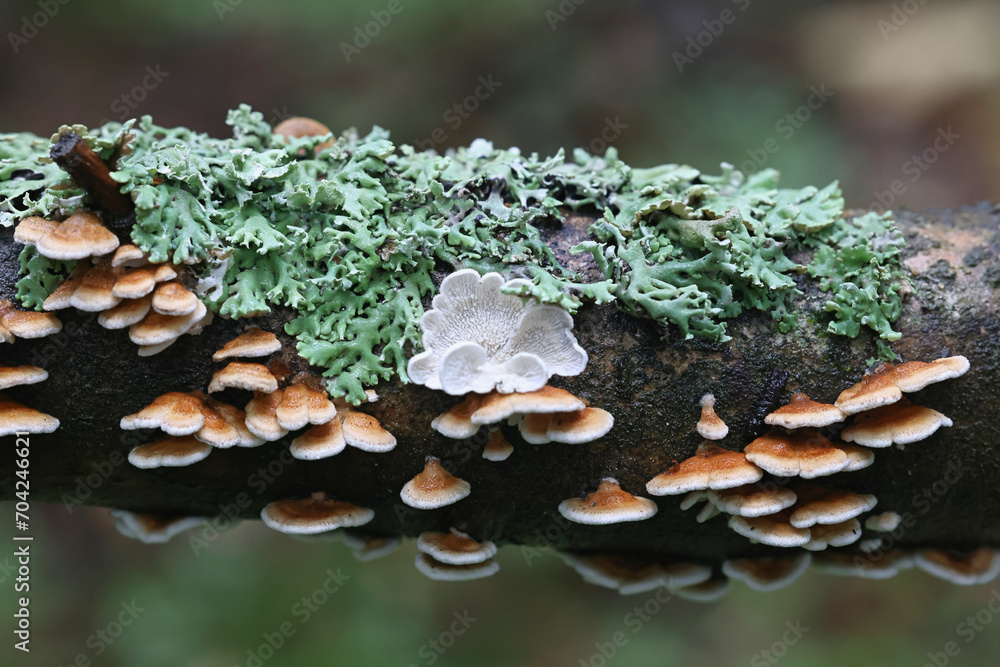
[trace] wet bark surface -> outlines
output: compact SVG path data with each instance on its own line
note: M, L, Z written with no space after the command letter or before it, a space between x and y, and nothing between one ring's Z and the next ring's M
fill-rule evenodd
M762 432L763 417L798 390L827 403L859 379L876 353L876 339L867 331L854 340L827 334L822 293L803 283L808 312L794 331L783 335L768 314L751 311L729 322L729 343L683 340L674 328L626 315L612 305L583 307L575 317L577 338L591 358L583 375L551 381L611 412L617 421L608 436L584 445L526 445L514 427L501 427L516 450L504 463L482 459L488 429L468 440L450 440L431 430L430 421L460 400L420 386L389 382L378 385L379 402L359 408L377 417L399 441L394 451L377 455L353 449L321 461L296 461L286 449L294 435L256 448L216 450L205 460L185 468L135 469L124 459L131 448L163 434L119 429L119 420L169 391L205 390L213 373L225 364L212 362L210 355L252 323L279 334L288 352L295 342L281 331L288 312L237 322L218 318L199 335L185 336L161 354L142 359L125 331L103 330L95 314L66 310L57 313L65 327L58 335L0 346L0 365L32 364L49 370L48 381L7 391L9 397L60 418L61 426L53 435L31 435L31 496L36 501L85 503L140 511L212 516L227 512L254 519L269 501L304 497L317 491L376 510L367 533L410 535L453 527L500 542L586 550L637 552L712 560L767 551L728 530L723 516L701 524L678 507L681 497L656 498L660 513L648 521L604 526L569 525L557 512L559 501L593 491L601 477L616 477L624 489L646 497L645 482L693 453L701 440L694 430L703 393L715 393L717 412L731 428L721 446L739 450ZM962 378L932 385L909 399L947 414L955 423L922 442L877 451L872 467L814 481L878 496L877 511L893 510L913 519L893 537L897 545L964 548L1000 544L1000 412L1000 216L990 203L961 209L896 213L908 244L903 254L911 284L897 328L904 335L894 346L903 362L965 354L972 369ZM422 469L426 455L439 456L450 471L471 483L472 495L456 504L429 512L408 508L398 498L401 487ZM585 255L569 256L568 249L583 237L591 219L574 214L546 234L561 259L587 274L595 270ZM0 231L0 298L13 298L20 248L9 229ZM0 465L0 499L14 497L13 466ZM227 390L216 397L241 407L252 397L247 391Z

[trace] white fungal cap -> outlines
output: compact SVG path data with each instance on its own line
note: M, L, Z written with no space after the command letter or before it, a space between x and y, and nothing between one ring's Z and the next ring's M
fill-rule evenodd
M149 513L136 513L119 509L111 509L110 514L114 521L114 526L118 533L127 538L134 539L146 544L158 544L167 542L174 536L184 531L207 523L208 519L204 517L182 517Z
M170 392L157 398L148 406L137 413L125 416L121 419L120 426L123 430L131 430L143 428L158 428L171 435L177 436L192 435L204 426L204 419L201 400L189 394L178 392Z
M2 299L0 303L0 326L15 337L25 339L32 339L44 337L59 332L62 328L62 324L54 315L38 312L16 310L10 300Z
M317 460L330 457L340 453L345 449L347 443L344 437L342 425L340 419L333 419L328 422L314 426L292 441L290 451L294 458L302 460Z
M698 434L703 438L710 440L720 440L726 437L729 431L729 427L724 422L716 413L714 409L715 402L715 398L713 394L709 393L703 396L700 401L701 411L701 417L696 427Z
M653 495L677 495L699 490L731 488L759 481L763 475L762 470L749 461L743 453L726 450L710 442L704 442L698 449L695 455L673 466L647 483L647 492Z
M229 388L235 388L258 392L270 393L278 390L278 381L266 366L255 363L231 362L224 368L214 373L208 388L209 393L219 392Z
M245 332L226 344L219 350L213 354L213 361L220 361L230 358L251 358L268 356L281 350L281 344L277 337L274 333L264 331L257 327L250 327Z
M1000 551L991 547L981 547L969 553L961 553L939 549L927 548L917 551L914 557L916 567L934 576L958 585L973 585L991 583L1000 573Z
M869 516L865 522L865 528L877 532L890 532L896 529L900 523L901 519L900 515L892 510L875 515Z
M314 534L334 530L338 528L359 526L369 523L374 517L374 511L345 502L338 501L328 498L324 492L317 492L307 499L275 501L265 506L261 512L261 519L266 526L276 531L288 534Z
M341 532L343 542L350 548L355 558L362 562L368 562L388 555L398 549L402 544L402 540L394 537L373 536L345 530Z
M70 305L80 310L88 312L100 312L114 307L120 303L121 299L113 294L112 289L117 278L115 269L111 267L109 260L103 260L88 270L70 298Z
M566 444L580 444L590 442L606 435L614 425L614 416L600 408L587 407L573 412L545 414L545 413L525 415L518 423L519 430L525 441L534 444L544 444L550 442L556 442Z
M514 449L512 445L508 442L499 428L491 429L489 438L485 446L482 456L485 459L496 462L500 462L505 460L513 453Z
M395 436L383 428L378 420L370 415L351 410L343 416L343 429L344 437L348 445L364 451L379 453L387 452L393 449L397 442Z
M200 302L195 294L177 282L166 282L158 285L153 292L152 305L153 309L160 314L176 316L181 316L193 313Z
M769 473L782 477L797 476L811 478L840 472L851 465L848 454L842 446L833 443L813 429L803 428L790 431L773 426L769 432L751 442L744 449L747 459Z
M151 297L145 297L137 299L127 299L122 301L117 305L100 313L97 320L101 326L108 329L115 330L126 328L143 320L149 312L151 305Z
M790 518L790 523L797 528L807 528L816 524L837 524L851 519L873 509L877 503L876 496L869 494L859 494L841 489L831 489L814 484L804 483L796 487L795 492L798 498Z
M584 498L574 498L562 501L558 507L560 514L568 520L578 523L590 525L604 525L649 519L657 513L658 508L654 502L645 498L637 497L622 490L614 478L606 478L601 481L597 490Z
M269 393L256 392L254 397L246 406L246 426L253 434L266 441L271 442L276 441L287 435L288 431L279 424L276 413L284 391L280 389Z
M285 388L281 401L276 410L276 417L282 428L290 431L302 428L309 424L323 424L337 417L337 410L325 390L314 389L304 382L298 382ZM246 366L258 366L266 368L259 364L240 364ZM239 362L231 362L227 368L235 365ZM347 433L345 429L345 438Z
M773 484L766 485L760 484L749 484L729 489L713 490L707 491L707 499L722 512L747 517L757 517L778 512L795 504L796 494L791 489Z
M151 312L140 322L130 327L129 337L136 345L151 346L172 341L191 330L201 320L208 314L206 306L199 301L195 311L187 315L181 316L172 316Z
M724 575L720 575L709 579L701 583L690 586L685 586L674 591L677 596L683 599L696 602L707 603L716 602L722 598L728 593L730 586L730 579Z
M469 419L474 425L495 424L515 415L532 414L568 413L582 410L587 407L586 402L565 390L546 385L539 390L528 392L501 393L494 391L479 398L477 407L472 408ZM477 395L468 396L467 401ZM464 407L467 411L471 405Z
M722 570L726 576L743 581L747 586L756 591L765 592L773 591L789 585L802 575L808 568L812 559L811 554L803 552L792 556L749 558L728 560L723 563Z
M842 472L851 472L865 468L871 465L874 461L874 453L870 450L856 445L841 443L835 443L835 446L845 452L847 456L847 464L842 470Z
M829 551L817 554L814 558L816 568L825 573L842 576L853 576L866 579L879 580L889 579L904 569L909 569L914 566L913 559L900 548L883 552L877 557L869 556L857 553Z
M811 538L809 528L796 528L790 524L789 519L791 510L787 509L779 513L758 517L751 517L731 516L728 523L729 527L735 532L754 541L771 546L782 547L799 547L808 543Z
M441 464L438 458L430 456L426 458L425 469L404 485L400 495L405 504L418 509L434 509L455 503L469 495L471 488L469 483L450 474Z
M140 345L137 354L141 357L147 357L156 355L168 348L176 342L178 338L172 338L160 343L149 345Z
M43 381L48 378L48 372L44 369L32 366L23 365L14 367L0 366L0 390L4 390L16 386L35 384Z
M820 428L841 422L847 417L837 406L813 401L806 393L798 392L792 395L788 404L779 408L765 417L766 424L792 429L805 427Z
M24 433L37 434L54 432L59 427L59 420L52 416L29 408L9 398L3 394L0 394L0 436L5 436L17 433Z
M119 245L119 239L104 226L99 217L90 212L76 212L56 227L42 234L35 243L38 253L50 259L67 260L77 260L112 253Z
M177 467L190 465L206 458L212 452L212 446L197 439L193 436L168 436L167 438L151 443L138 446L131 451L128 456L129 462L137 468L146 469L161 467Z
M902 445L920 441L935 433L941 426L951 427L953 421L941 413L929 408L914 405L904 398L894 404L880 407L857 415L853 424L842 431L841 439L869 447L888 447L894 444Z
M699 523L703 523L721 514L721 512L717 506L712 503L709 503L704 506L696 517L696 521Z
M707 491L701 490L693 491L687 494L682 501L679 506L682 511L686 511L700 502L706 501L710 500Z
M505 393L533 391L542 388L551 375L578 375L587 364L587 354L577 343L572 333L573 319L564 309L532 302L525 305L520 297L500 292L503 287L514 290L527 286L529 281L513 280L506 283L498 273L489 273L482 277L473 269L464 269L453 273L444 279L431 309L425 312L421 320L424 351L409 360L407 374L413 382L461 396L470 392L485 393L495 389Z
M54 230L59 226L59 222L49 220L35 216L30 216L21 220L15 228L14 235L14 240L19 243L26 245L33 245L45 234Z
M810 530L810 541L802 547L811 551L818 551L825 550L828 546L835 547L842 547L853 543L860 539L862 531L860 522L856 519L850 519L840 523L823 525L819 524L812 526Z
M432 532L421 533L416 542L417 549L441 563L456 565L467 565L481 563L494 557L497 553L497 546L492 542L488 541L480 543L464 533L452 528L450 533Z
M482 397L472 392L460 403L434 418L431 423L431 427L446 437L456 439L463 439L471 437L477 433L480 426L471 421L471 416L478 408L482 401Z
M453 565L440 562L425 553L418 553L415 560L416 569L429 578L438 581L465 581L479 579L494 575L500 570L499 565L495 560L490 559L483 562L469 565Z

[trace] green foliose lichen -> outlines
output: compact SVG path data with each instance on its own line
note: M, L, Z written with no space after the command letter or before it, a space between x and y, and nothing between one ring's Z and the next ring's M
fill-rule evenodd
M601 157L579 150L546 158L478 141L443 155L392 144L380 127L363 136L352 130L341 134L333 145L317 150L330 136L287 139L275 135L260 114L243 105L228 115L233 137L219 140L187 129L157 127L148 116L135 124L109 124L92 132L77 128L104 160L120 153L114 176L137 205L132 240L158 262L190 263L200 276L198 294L214 311L236 319L286 306L298 313L286 327L304 358L325 370L332 394L361 401L365 387L397 375L406 381L406 358L420 348L419 321L427 298L433 293L432 272L437 268L496 270L532 281L510 291L575 312L583 302L614 303L625 312L678 326L684 336L726 340L726 321L751 308L770 313L785 331L795 326L800 282L814 278L829 295L830 333L855 337L867 325L888 341L899 337L890 327L899 314L901 239L888 216L843 217L843 200L836 182L824 188L781 189L773 169L747 176L725 164L717 177L680 164L633 170L611 148ZM41 163L49 144L28 135L5 135L0 140L0 221L6 224L30 215L61 216L80 204L79 191L58 191L63 176L50 164ZM542 238L542 226L560 220L566 208L604 211L575 252L591 252L605 279L590 283L561 264ZM27 251L21 254L24 277L17 290L26 306L37 308L68 268ZM11 178L19 168L42 175L31 187ZM803 267L789 258L801 252L813 259Z

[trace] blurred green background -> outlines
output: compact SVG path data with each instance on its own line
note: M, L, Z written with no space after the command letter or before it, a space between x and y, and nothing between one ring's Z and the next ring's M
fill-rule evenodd
M580 145L598 151L614 144L625 161L638 166L681 161L713 173L723 159L744 168L777 167L787 187L841 180L849 206L935 207L967 204L1000 196L1000 6L991 0L951 3L696 1L669 2L515 1L477 5L451 0L333 2L316 0L174 0L162 3L3 1L0 10L6 43L0 49L0 130L50 134L62 123L94 124L148 113L164 125L185 125L223 136L225 110L247 101L274 122L288 115L310 115L337 131L349 126L390 128L396 141L443 149L482 137L546 154ZM951 640L961 649L949 665L991 665L1000 653L1000 622L984 626L968 644L956 626L985 607L1000 585L957 588L911 570L887 582L852 580L810 572L791 588L760 595L737 583L723 602L708 606L672 599L636 633L625 617L649 596L629 598L585 584L552 554L528 564L515 547L502 550L498 577L464 584L430 582L414 570L412 543L382 560L359 564L342 544L307 544L271 533L254 521L227 533L196 558L183 536L167 546L144 546L117 536L104 510L34 506L33 643L31 656L14 653L9 634L0 647L0 664L69 665L80 655L98 666L246 666L265 637L289 620L296 630L263 665L724 665L773 665L763 654L796 621L809 629L778 661L792 666L924 665ZM330 567L350 578L305 624L292 607L322 584ZM134 602L143 611L109 646L92 637ZM464 612L477 620L441 655L429 647ZM12 610L10 549L0 554L5 619ZM620 630L629 640L609 661L594 651ZM9 505L0 513L5 531L13 519Z

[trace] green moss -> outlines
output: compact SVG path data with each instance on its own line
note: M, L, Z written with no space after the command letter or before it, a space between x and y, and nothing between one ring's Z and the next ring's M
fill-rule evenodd
M836 183L823 188L781 189L773 169L747 176L726 165L717 177L680 164L633 170L610 148L603 157L581 151L544 158L480 141L443 155L393 145L380 127L363 136L349 130L317 154L316 147L330 137L286 139L274 136L261 115L244 106L228 114L233 137L219 140L182 128L159 128L149 119L82 132L104 160L121 151L114 176L137 204L132 239L156 261L188 262L200 275L199 294L212 309L235 319L283 306L299 313L287 326L304 358L325 369L331 393L360 401L364 386L398 375L404 379L406 358L419 348L422 305L433 292L432 271L471 267L481 271L498 270L532 280L514 292L575 312L583 302L616 303L623 311L678 326L684 335L726 340L726 321L751 308L770 312L786 330L795 325L799 281L812 279L829 292L830 332L855 337L864 325L893 340L891 322L899 316L900 244L889 217L842 218L843 201ZM59 201L59 171L38 162L49 145L29 135L10 135L0 145L11 165L30 165L44 176L31 187L13 180L6 160L0 173L0 220L6 224L28 215L62 216L71 202ZM590 229L592 238L573 250L592 253L605 278L590 284L561 264L542 239L541 223L561 219L565 208L605 211ZM28 307L37 307L67 269L25 252L19 293ZM800 250L814 259L803 267L789 259Z

